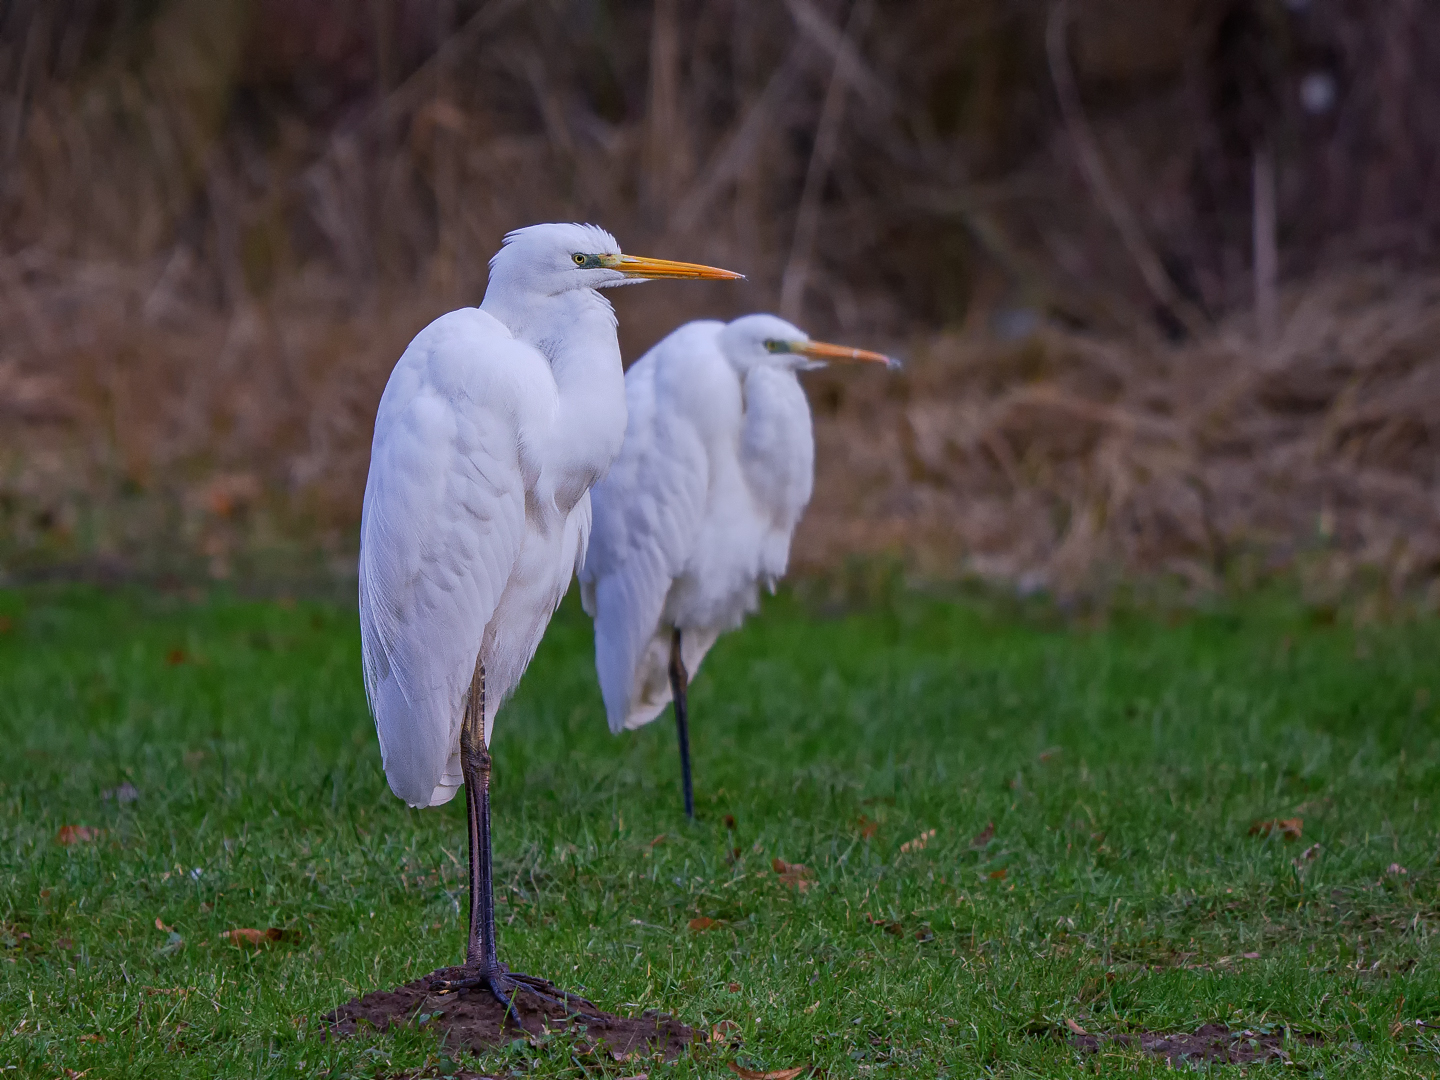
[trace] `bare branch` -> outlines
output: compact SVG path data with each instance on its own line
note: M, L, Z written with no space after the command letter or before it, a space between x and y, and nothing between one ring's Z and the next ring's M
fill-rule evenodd
M782 280L780 307L781 315L793 321L801 315L820 214L820 203L837 147L844 114L847 86L850 82L845 70L852 65L847 47L863 31L873 11L873 0L857 0L849 18L842 47L836 49L832 74L818 123L797 215L791 249Z
M856 46L852 35L835 26L810 0L786 0L787 7L801 32L832 58L835 73L874 109L889 113L896 109L896 97L884 82L870 70Z
M702 170L698 182L679 204L671 219L671 228L678 233L687 233L696 226L704 213L725 188L736 181L744 172L755 150L760 143L770 122L775 104L789 92L799 70L800 46L795 46L775 70L761 94L751 106L738 126Z
M1046 43L1051 73L1066 126L1082 172L1094 198L1115 227L1127 251L1155 300L1181 320L1192 334L1198 334L1206 326L1204 316L1180 295L1146 236L1136 216L1110 176L1097 140L1083 109L1069 58L1066 37L1069 21L1070 0L1056 0L1047 28Z
M1256 320L1260 346L1265 350L1272 348L1277 337L1279 317L1278 285L1279 267L1277 228L1276 181L1274 149L1267 141L1255 148L1253 167L1253 264Z

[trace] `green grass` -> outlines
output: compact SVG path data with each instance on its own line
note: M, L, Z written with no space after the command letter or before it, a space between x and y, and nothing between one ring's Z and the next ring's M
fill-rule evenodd
M1093 1031L1283 1024L1328 1040L1293 1055L1313 1076L1433 1076L1440 1064L1435 1034L1393 1023L1440 1017L1437 796L1440 792L1440 622L1355 628L1274 599L1167 621L1130 616L1087 631L984 603L901 597L870 610L824 619L784 596L717 647L692 688L698 825L682 818L670 719L617 739L606 732L591 667L589 623L568 600L496 732L495 808L502 957L622 1011L664 1008L695 1024L739 1023L740 1050L706 1047L650 1076L730 1076L728 1061L769 1069L814 1062L827 1077L1157 1075L1167 1066L1125 1051L1083 1060L1056 1035L1068 1018ZM424 1030L323 1044L314 1037L316 1017L355 994L410 979L462 955L463 802L412 812L388 794L361 689L355 616L339 608L49 588L0 594L0 947L0 1064L23 1076L371 1076L450 1064ZM619 1076L647 1066L600 1062L560 1040L499 1050L477 1065L498 1075ZM257 952L219 942L229 927L277 927L287 939ZM1248 835L1255 819L1304 817L1300 842ZM814 884L802 893L778 880L775 857L813 867ZM66 824L106 830L93 842L57 843ZM101 795L125 781L142 793L129 805ZM992 820L994 839L977 850L971 840ZM935 829L923 850L901 846Z

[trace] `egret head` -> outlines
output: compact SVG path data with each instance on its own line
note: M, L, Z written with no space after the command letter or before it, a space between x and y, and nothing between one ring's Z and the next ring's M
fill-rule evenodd
M899 362L880 353L811 340L805 332L776 316L767 314L753 314L735 320L726 326L720 336L721 349L733 365L743 373L759 365L795 371L822 367L831 361L862 363L879 363L891 368L899 367Z
M743 275L708 266L624 255L613 235L594 225L552 223L518 229L507 234L502 247L491 260L491 284L547 296L579 289L599 289L641 281L665 278L727 280L741 279Z

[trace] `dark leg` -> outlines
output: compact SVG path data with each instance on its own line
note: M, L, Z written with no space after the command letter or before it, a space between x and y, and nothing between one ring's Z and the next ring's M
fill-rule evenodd
M460 733L460 750L467 809L470 899L465 977L440 981L433 989L441 992L485 988L511 1013L514 1009L513 994L521 989L553 1004L564 1004L541 989L554 990L546 981L510 971L498 961L495 929L489 787L492 761L484 738L485 684L483 668L477 660ZM562 996L590 1006L587 1000L556 990Z
M683 792L685 811L688 818L693 820L695 816L689 746L687 693L688 685L688 675L683 662L681 647L682 641L681 631L677 626L673 632L669 669L681 762Z
M468 698L460 735L461 764L464 781L467 811L470 889L469 922L466 965L478 965L482 972L499 971L495 935L489 789L492 762L484 738L484 670L477 662Z

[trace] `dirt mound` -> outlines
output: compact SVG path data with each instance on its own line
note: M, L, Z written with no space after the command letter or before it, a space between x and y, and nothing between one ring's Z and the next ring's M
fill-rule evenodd
M1082 1051L1097 1053L1114 1046L1139 1049L1148 1054L1165 1058L1173 1065L1212 1062L1227 1064L1243 1064L1291 1061L1284 1044L1319 1045L1323 1040L1313 1035L1296 1035L1283 1029L1272 1032L1233 1031L1223 1024L1205 1024L1193 1033L1140 1032L1128 1034L1073 1034L1070 1043Z
M353 1036L364 1022L383 1032L394 1026L419 1026L440 1032L446 1046L478 1054L519 1037L569 1032L580 1036L579 1052L598 1052L620 1061L634 1055L664 1054L666 1061L677 1057L696 1033L674 1018L649 1009L639 1017L623 1017L600 1010L571 995L568 1007L547 1003L529 994L516 995L516 1010L510 1014L486 991L464 991L448 994L435 993L434 987L442 980L461 978L467 973L462 968L444 968L393 990L372 992L351 1001L321 1019L328 1037ZM546 993L563 1000L567 995L547 983Z

